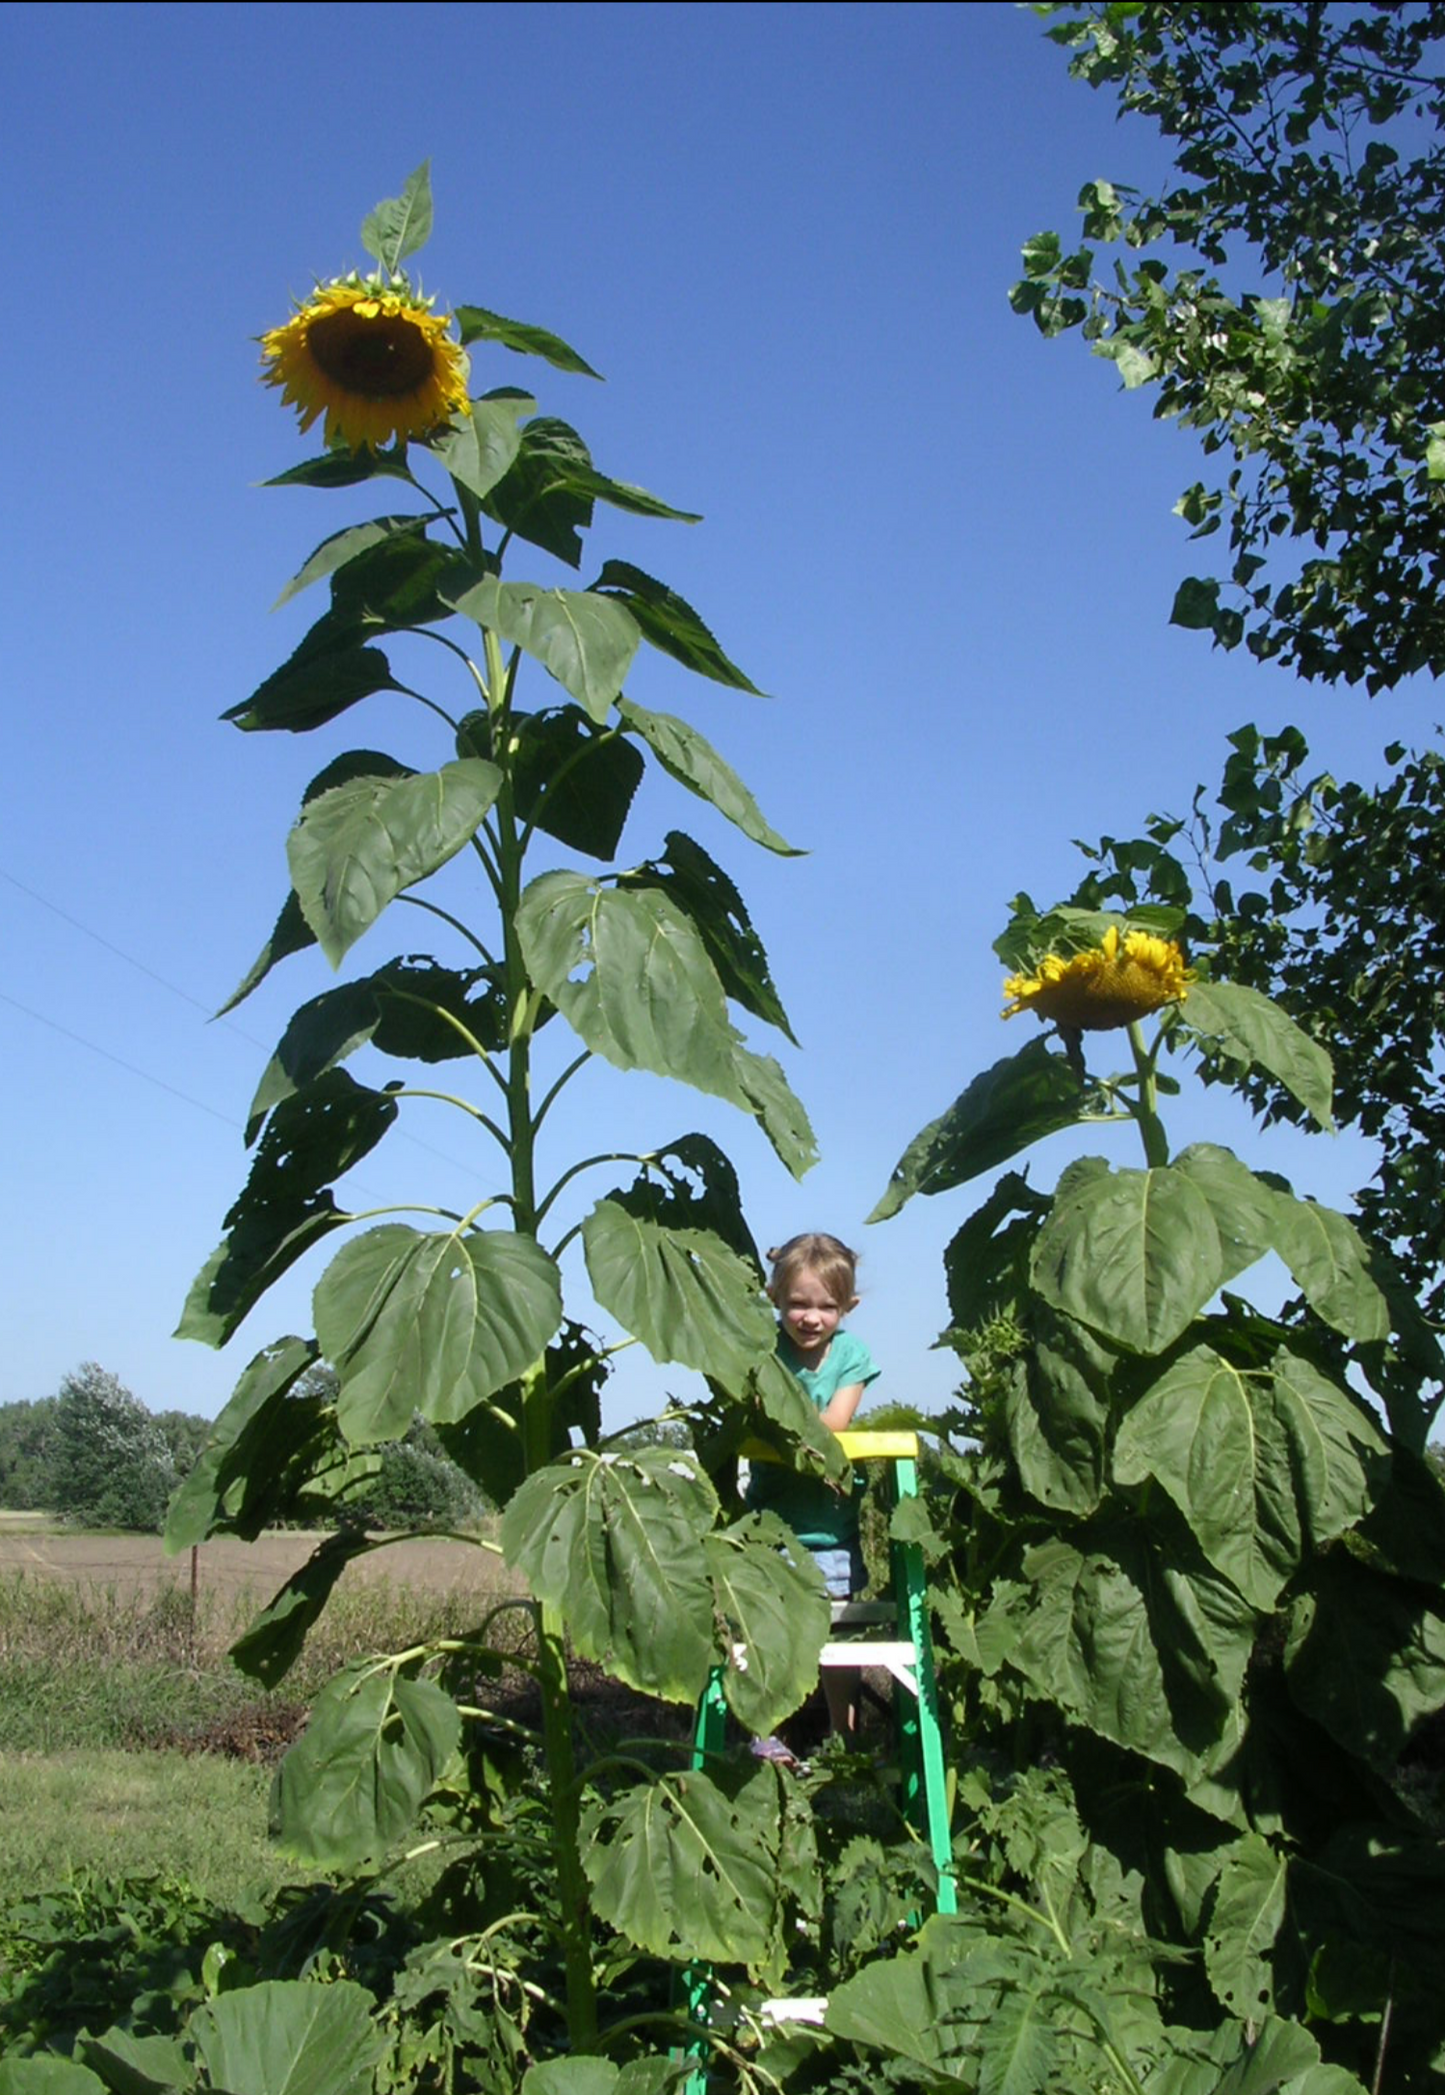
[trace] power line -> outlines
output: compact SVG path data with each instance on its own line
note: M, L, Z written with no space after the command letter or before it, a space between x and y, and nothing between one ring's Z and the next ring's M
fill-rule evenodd
M0 867L0 878L120 959L210 1019L214 1013L209 1005L174 983L5 869ZM227 1017L222 1022L241 1037L264 1050L267 1044Z
M4 992L0 992L0 1001L139 1078L239 1132L239 1123L233 1118L192 1097L165 1081L68 1028L46 1015L36 1011Z
M213 1020L210 1006L171 981L0 866L0 878L172 994ZM234 1118L190 1097L173 1086L1 991L0 1000L134 1075L236 1130L240 1125ZM421 1139L408 1129L397 1129L401 1140L459 1171L468 1168L453 1157ZM267 1044L226 1016L219 1021L245 1041L266 1052Z

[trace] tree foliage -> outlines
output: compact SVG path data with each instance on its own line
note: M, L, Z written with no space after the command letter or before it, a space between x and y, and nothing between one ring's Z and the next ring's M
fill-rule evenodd
M161 1530L176 1475L167 1438L144 1405L114 1375L89 1361L63 1379L51 1419L46 1477L47 1505L77 1524L154 1532Z
M32 1402L21 1400L0 1406L0 1507L10 1510L35 1510L50 1503L48 1475L56 1398L52 1396Z
M1445 545L1445 429L1439 314L1445 301L1445 7L1435 4L1136 5L1099 2L1044 10L1077 78L1116 91L1122 111L1149 119L1174 146L1176 181L1152 195L1101 179L1084 185L1082 244L1046 232L1028 242L1012 302L1050 336L1077 327L1131 388L1152 389L1155 413L1200 431L1205 452L1233 461L1221 484L1190 486L1177 509L1199 539L1226 527L1230 558L1220 573L1187 577L1174 600L1173 620L1315 679L1387 687L1413 671L1445 669L1445 620L1440 587Z

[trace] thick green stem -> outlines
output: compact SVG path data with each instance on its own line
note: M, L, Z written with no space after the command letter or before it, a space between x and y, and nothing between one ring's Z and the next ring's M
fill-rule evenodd
M556 1605L544 1601L536 1610L538 1645L536 1673L540 1691L543 1741L551 1798L551 1843L558 1893L570 2047L577 2056L598 2051L598 1994L591 1953L592 1923L590 1893L581 1856L580 1807L563 1621ZM513 1228L535 1239L539 1222L535 1159L536 1130L531 1107L532 998L517 926L527 840L518 821L509 758L501 757L503 780L494 808L495 879L503 936L502 968L507 1026L505 1081L507 1144L511 1162ZM539 1360L521 1379L520 1421L525 1469L529 1476L552 1459L554 1396L549 1386L545 1360ZM484 638L495 748L503 750L507 740L503 719L510 691L496 635L488 629Z
M573 1745L571 1700L567 1681L565 1644L560 1615L552 1605L543 1603L538 1616L538 1675L541 1691L544 1744L549 1773L553 1824L553 1851L556 1868L570 2036L574 2053L591 2053L599 2048L596 1985L592 1963L590 1893L581 1859L580 1802Z
M1138 1020L1129 1024L1128 1030L1139 1086L1138 1100L1131 1110L1139 1128L1147 1162L1150 1168L1161 1168L1169 1162L1168 1142L1157 1109L1157 1084L1154 1053L1147 1050Z

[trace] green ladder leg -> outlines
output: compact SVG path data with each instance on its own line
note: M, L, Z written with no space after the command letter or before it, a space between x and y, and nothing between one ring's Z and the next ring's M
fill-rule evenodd
M913 1644L916 1694L912 1699L895 1683L894 1703L902 1760L903 1806L906 1818L928 1842L938 1879L937 1911L950 1914L957 1911L957 1890L953 1870L948 1794L923 1558L918 1544L896 1541L891 1544L892 1582L899 1639ZM917 1497L916 1460L909 1455L894 1460L894 1494L898 1501Z
M948 1795L923 1556L916 1543L890 1542L892 1600L898 1644L911 1647L910 1687L894 1676L894 1708L901 1763L901 1805L906 1819L928 1846L937 1874L936 1910L949 1914L957 1912L957 1887L953 1871ZM709 1963L695 1959L682 1969L681 1992L687 2019L696 2029L681 2052L689 2066L682 2095L708 2095L709 2044L706 2032L712 1995L712 1972ZM892 1464L892 1502L918 1497L915 1435L854 1430L838 1436L850 1460L886 1460ZM724 1750L727 1718L722 1667L715 1667L699 1702L690 1765L695 1771ZM867 1641L858 1641L858 1665L867 1665Z

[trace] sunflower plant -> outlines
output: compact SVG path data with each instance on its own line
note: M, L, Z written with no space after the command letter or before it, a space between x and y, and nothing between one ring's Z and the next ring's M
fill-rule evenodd
M650 857L614 863L648 767L768 852L792 852L726 759L688 721L630 698L625 682L640 647L741 695L756 689L684 598L638 566L608 559L580 589L512 575L519 552L577 569L598 504L663 521L695 518L597 468L577 431L512 384L475 392L473 363L515 354L585 378L592 368L557 335L472 304L440 310L403 271L432 225L426 168L362 227L374 269L322 285L261 340L263 375L326 447L269 484L324 490L379 484L410 503L326 537L282 594L325 584L330 601L287 660L224 716L245 733L324 731L379 693L408 702L434 742L430 768L366 745L326 754L286 841L289 886L274 927L226 1010L283 965L320 956L336 970L405 911L397 951L305 996L261 1074L248 1118L251 1171L185 1304L181 1334L225 1345L279 1276L333 1240L313 1292L314 1334L276 1338L248 1365L168 1523L170 1549L346 1504L377 1466L376 1449L421 1417L501 1512L500 1547L536 1627L524 1654L540 1699L535 1735L489 1710L486 1684L516 1642L510 1606L465 1637L351 1666L320 1699L275 1782L274 1826L292 1855L329 1871L367 1873L421 1841L473 1839L439 1892L450 1946L414 1984L455 2034L507 2001L498 2086L550 2044L583 2054L668 2022L667 1971L701 1951L745 1977L776 1971L812 1850L782 1773L764 1762L682 1774L636 1757L598 1769L579 1760L567 1659L579 1654L646 1696L692 1704L715 1666L742 1726L767 1733L813 1686L829 1613L813 1563L772 1517L742 1514L726 1458L756 1429L801 1463L838 1476L843 1460L773 1357L774 1323L732 1165L709 1135L683 1132L644 1154L557 1154L554 1107L597 1061L674 1079L733 1105L760 1125L787 1171L801 1176L815 1155L807 1117L777 1060L747 1043L738 1020L791 1034L763 945L731 876L681 827ZM476 1194L463 1213L427 1199L372 1212L335 1189L421 1098L445 1102L474 1161ZM616 1352L638 1342L659 1362L707 1372L688 1447L604 1434L600 1394ZM281 1681L351 1558L394 1541L350 1527L324 1542L237 1646L236 1662L269 1686ZM574 1307L580 1293L624 1334L604 1343ZM630 2036L610 2036L604 1999L627 2005ZM535 1906L515 1912L520 1881L542 1884Z
M944 1678L960 1740L960 1834L976 1857L1003 1843L1010 1889L1036 1910L1028 1954L991 1998L961 1977L999 1890L966 1883L957 1918L934 1920L921 1946L870 1982L866 2010L875 2029L922 1997L948 2002L954 2019L919 2055L951 2076L1002 2017L1047 2014L1032 2057L1040 2086L1083 2084L1089 2050L1106 2033L1117 2086L1150 2087L1162 2060L1190 2086L1224 2086L1269 2067L1299 2092L1430 2085L1445 2061L1445 2016L1429 1971L1445 1938L1445 1856L1410 1767L1411 1736L1445 1698L1445 1497L1423 1456L1427 1410L1408 1387L1441 1376L1441 1345L1397 1280L1388 1252L1342 1215L1211 1141L1172 1147L1165 1124L1181 1060L1284 1087L1321 1130L1332 1125L1328 1055L1261 991L1222 979L1219 951L1183 946L1186 911L1160 899L1114 910L1073 903L1040 912L1022 895L996 948L1006 970L1003 1017L1034 1034L975 1080L904 1152L873 1219L1001 1168L1046 1137L1072 1131L1136 1146L1136 1156L1076 1155L1049 1194L1009 1167L945 1250L951 1344L967 1370L958 1411L917 1424L939 1435L933 1551ZM1153 1944L1149 1969L1103 1987L1088 1967L1108 1944ZM1290 1274L1296 1299L1268 1312L1241 1292L1269 1254ZM1085 1982L1098 2009L1078 2016Z

